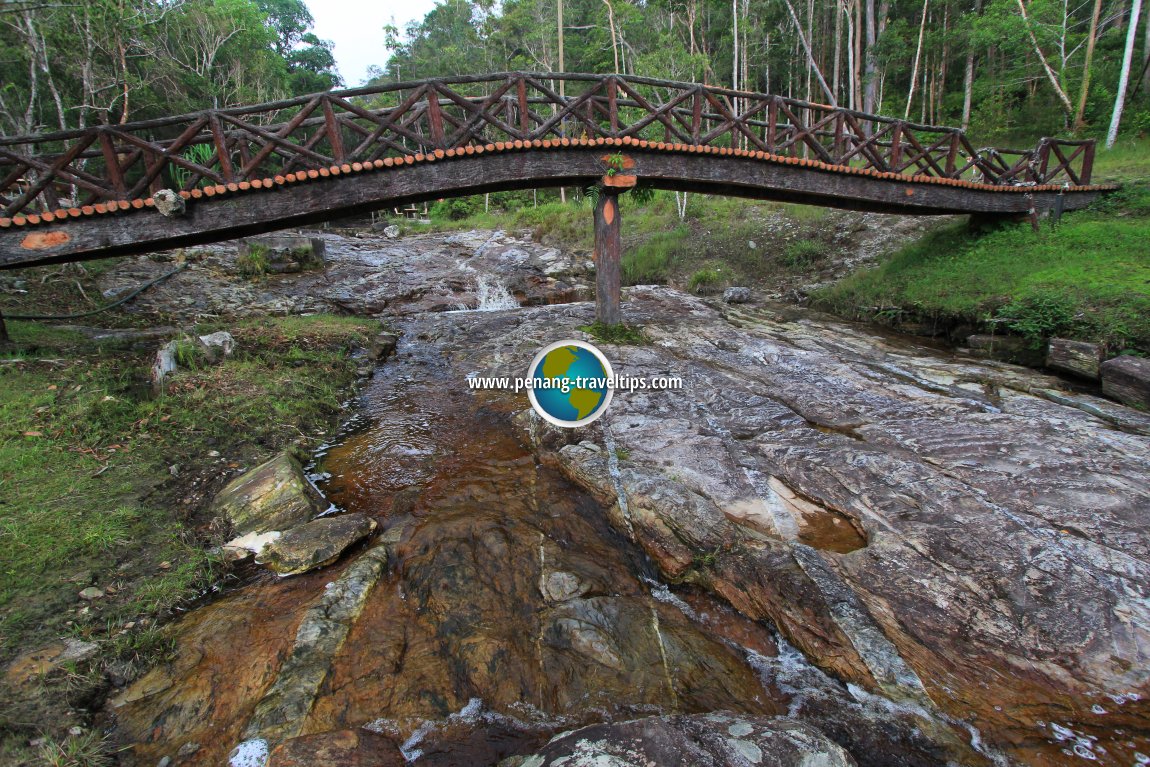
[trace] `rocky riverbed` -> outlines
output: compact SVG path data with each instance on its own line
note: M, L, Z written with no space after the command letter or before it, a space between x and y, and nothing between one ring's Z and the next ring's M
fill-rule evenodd
M1150 614L1146 522L1150 507L1150 417L1019 367L961 357L796 309L763 303L729 306L660 287L626 291L624 313L644 328L648 344L601 347L620 376L681 376L682 390L618 392L606 416L584 430L556 430L531 414L524 394L470 390L466 376L523 376L538 349L558 339L584 338L594 305L566 302L584 288L585 264L508 236L471 233L410 243L412 260L385 261L364 242L328 243L333 259L324 273L272 278L262 286L229 281L263 308L299 311L345 296L354 310L395 312L400 346L363 391L353 419L310 471L339 510L371 516L382 532L329 568L281 580L262 579L193 612L172 626L176 657L112 698L108 709L129 763L234 764L346 764L829 764L875 765L1145 763L1150 752ZM496 274L531 307L493 311L428 311L476 304L482 274ZM163 288L192 298L185 311L212 314L213 276L204 259L200 294L183 274ZM138 278L150 267L140 259L105 279Z

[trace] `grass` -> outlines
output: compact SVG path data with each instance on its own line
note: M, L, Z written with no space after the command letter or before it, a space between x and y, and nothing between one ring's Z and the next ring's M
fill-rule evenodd
M0 574L0 662L66 635L98 643L102 650L97 659L72 672L100 685L103 665L115 661L143 667L170 652L170 643L156 628L173 609L205 593L224 573L221 563L205 551L224 534L206 515L207 503L230 469L251 465L271 452L296 445L311 447L335 423L356 370L352 350L365 345L378 324L368 319L315 316L253 319L226 327L238 341L233 356L214 366L201 361L168 377L165 390L156 397L147 383L150 355L113 351L46 325L12 321L8 330L21 352L0 363ZM0 694L0 721L42 722L55 727L77 706L67 673L45 679L42 695L26 696ZM36 732L4 733L0 727L0 760ZM91 583L109 592L105 598L84 604L76 595ZM63 760L76 740L51 741ZM223 326L203 326L197 332L210 332Z
M641 327L623 324L609 325L597 321L589 325L580 326L579 329L589 334L599 342L624 345L642 345L649 342Z
M1132 185L1085 211L1065 215L1057 229L1046 224L1037 235L1028 225L1006 225L987 233L974 232L964 224L943 228L900 250L876 268L853 275L815 296L815 304L841 314L865 318L899 317L986 328L1001 324L1039 346L1053 334L1100 342L1113 351L1150 349L1150 186Z

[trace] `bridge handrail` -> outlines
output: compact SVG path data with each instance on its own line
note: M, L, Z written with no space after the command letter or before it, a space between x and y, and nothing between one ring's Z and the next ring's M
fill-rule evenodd
M37 205L45 210L92 202L122 200L169 185L188 190L202 183L232 183L289 171L486 142L584 135L650 137L662 131L667 144L730 146L794 157L808 157L828 165L969 180L995 185L1066 183L1071 186L1089 185L1094 151L1094 141L1043 138L1034 149L976 148L963 131L953 127L926 125L788 97L629 75L503 72L490 74L426 79L312 94L263 104L221 108L162 118L28 136L0 137L0 216L13 216ZM556 93L555 82L588 84L579 94ZM481 93L467 92L470 85L484 86ZM395 104L377 104L392 93ZM277 119L287 110L296 110L290 119Z

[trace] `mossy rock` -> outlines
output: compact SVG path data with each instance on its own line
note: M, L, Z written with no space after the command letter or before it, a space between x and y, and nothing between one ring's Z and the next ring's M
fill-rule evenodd
M279 575L291 575L303 573L332 563L348 548L372 534L376 528L376 522L363 514L346 514L340 516L318 519L290 530L265 547L261 553L258 561Z
M237 535L285 530L307 522L326 506L321 496L308 481L298 461L287 453L283 453L231 481L216 498L212 510L232 524Z

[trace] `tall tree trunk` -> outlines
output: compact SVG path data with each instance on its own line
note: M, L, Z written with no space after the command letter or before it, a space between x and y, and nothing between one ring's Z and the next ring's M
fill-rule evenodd
M824 93L830 101L831 105L837 107L838 103L818 67L807 39L803 32L802 27L791 0L783 0L794 23L799 42L806 54L809 67L817 79Z
M1073 124L1074 131L1079 132L1085 127L1084 114L1087 102L1091 73L1091 69L1097 34L1098 24L1103 0L1095 0L1086 48L1082 82L1079 97L1078 105Z
M1051 67L1039 44L1038 40L1031 26L1030 19L1023 0L1016 0L1022 16L1026 29L1034 50L1050 83L1056 94L1067 119L1072 119L1074 112L1074 107L1062 86L1056 74ZM1134 1L1140 3L1140 0Z
M917 85L917 80L922 51L929 6L929 0L923 0L923 5L918 39L915 56L913 62L909 88L906 106L904 112L904 120L909 119L910 112Z
M863 111L871 114L875 113L876 94L877 52L875 48L876 38L875 0L865 0L866 12L865 34L866 38L864 82Z
M970 122L972 103L973 84L975 65L975 52L973 46L968 39L967 43L968 47L964 70L963 91L964 98L961 125L962 130L967 130ZM975 16L981 15L982 5L982 0L975 0L974 11Z
M1132 0L1131 10L1120 78L1106 144L1108 149L1113 147L1116 142L1122 115L1125 104L1126 90L1128 85L1132 63L1138 23L1142 4L1141 0Z
M834 13L834 45L832 79L832 91L837 99L840 95L841 69L842 25L842 20L843 10L840 3L836 3Z

